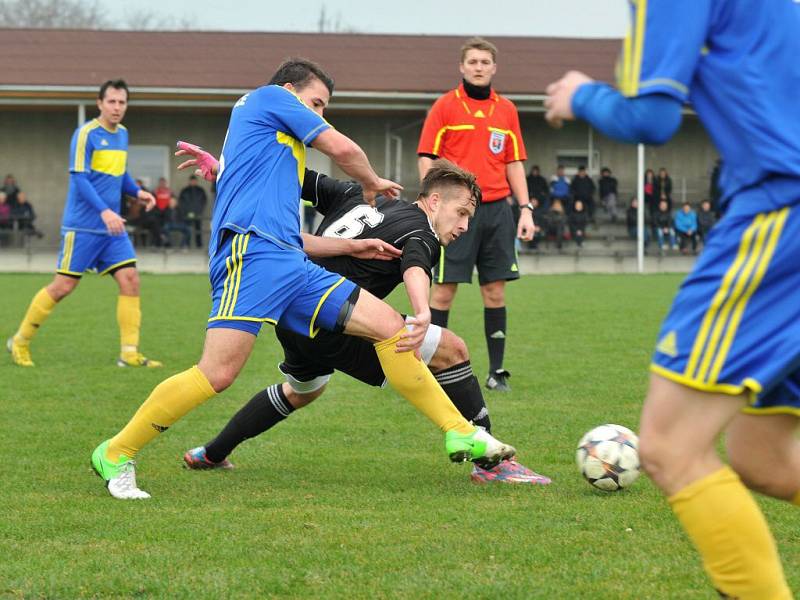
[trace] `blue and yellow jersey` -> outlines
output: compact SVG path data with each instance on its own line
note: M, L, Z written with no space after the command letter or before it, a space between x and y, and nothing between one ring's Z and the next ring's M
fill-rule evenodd
M305 170L305 148L323 131L331 127L324 119L309 108L292 92L280 86L270 85L256 89L239 99L232 109L229 125L222 151L217 182L217 197L214 211L209 252L213 256L218 249L222 231L228 229L240 234L249 232L282 245L301 249L299 206L302 183Z
M796 0L631 0L632 20L617 70L618 87L625 96L633 97L651 94L667 94L683 102L690 101L724 159L720 181L724 202L741 190L771 179L800 178L800 22L800 2ZM777 198L766 209L774 209L789 197Z
M127 163L128 131L120 124L114 132L103 127L96 118L76 129L72 137L70 149L70 183L62 223L62 229L100 233L108 233L102 220L95 199L90 200L81 192L76 176L85 175L102 202L114 212L119 213Z

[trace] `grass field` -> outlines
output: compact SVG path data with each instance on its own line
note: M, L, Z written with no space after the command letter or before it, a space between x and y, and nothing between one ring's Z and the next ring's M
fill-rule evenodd
M186 417L142 452L138 469L139 485L154 495L149 502L114 502L88 467L93 446L118 430L161 378L191 366L199 355L209 303L205 276L143 276L143 350L167 365L161 370L122 370L114 366L117 343L114 282L89 275L74 294L56 309L33 346L36 369L19 369L0 359L0 597L23 598L290 598L715 598L696 557L656 488L643 477L631 490L611 495L596 491L581 479L574 464L574 446L585 430L608 421L636 428L646 382L648 361L660 321L681 279L676 276L570 276L526 277L509 287L510 325L507 353L513 393L487 396L496 436L517 445L521 462L554 478L550 487L476 486L468 481L469 466L448 464L439 432L392 391L379 391L337 375L325 396L265 436L245 444L231 457L237 468L230 472L189 472L181 468L181 453L208 440L255 390L278 379L278 345L266 327L243 374L232 388ZM800 540L796 508L766 499L762 504L775 532L793 590L800 590ZM483 382L487 362L478 289L462 289L450 323L472 348L475 369ZM11 335L32 295L49 279L46 275L0 275L0 334ZM393 295L399 309L406 308L401 295Z

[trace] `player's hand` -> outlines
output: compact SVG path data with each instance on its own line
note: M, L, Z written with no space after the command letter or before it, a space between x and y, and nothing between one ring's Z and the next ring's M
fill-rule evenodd
M110 235L122 235L125 231L125 220L119 215L111 209L106 209L99 213Z
M177 150L174 156L190 156L195 157L185 161L178 166L178 171L196 166L195 174L203 178L208 181L215 181L219 168L219 163L213 155L196 145L183 141L177 141Z
M137 199L144 204L145 210L147 212L151 211L156 205L156 200L152 193L145 190L140 190L137 195Z
M544 102L544 106L547 110L545 117L546 121L552 126L556 128L560 128L565 120L574 120L575 117L572 111L572 99L576 90L582 85L593 81L590 77L581 72L575 71L568 71L561 79L549 85L546 89L547 96Z
M389 180L381 178L377 178L373 184L369 185L364 185L362 182L363 196L366 202L372 206L375 206L375 197L380 194L393 199L398 198L403 188L401 185Z
M406 320L406 332L401 335L400 339L397 343L397 352L414 351L416 358L421 359L420 349L431 322L431 314L429 309L418 314L413 317L409 316Z
M536 228L533 219L532 211L524 207L521 211L517 231L517 238L523 241L528 241L532 240Z
M356 239L351 240L352 248L350 255L356 258L370 260L392 260L401 256L402 251L382 240L378 239Z

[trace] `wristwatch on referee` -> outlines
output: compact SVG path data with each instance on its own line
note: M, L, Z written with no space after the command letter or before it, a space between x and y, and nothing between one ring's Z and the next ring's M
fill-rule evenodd
M532 214L535 210L535 208L533 204L529 202L529 203L520 206L521 209L529 209L531 212Z

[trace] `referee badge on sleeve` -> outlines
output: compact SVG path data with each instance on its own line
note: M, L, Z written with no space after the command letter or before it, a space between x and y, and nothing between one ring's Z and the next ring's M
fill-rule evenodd
M491 131L489 142L489 148L493 154L499 154L503 152L505 144L506 134L502 132L496 131Z

